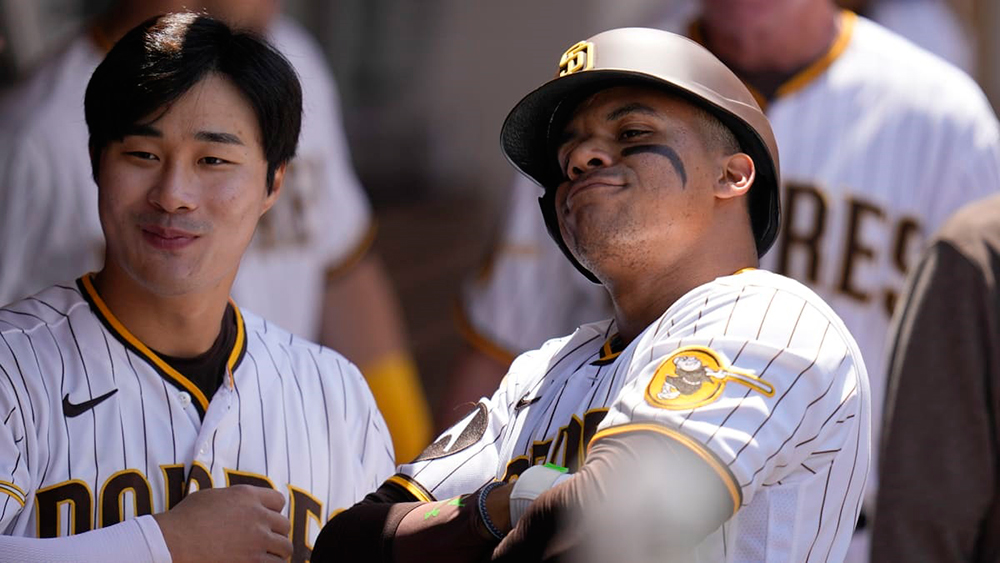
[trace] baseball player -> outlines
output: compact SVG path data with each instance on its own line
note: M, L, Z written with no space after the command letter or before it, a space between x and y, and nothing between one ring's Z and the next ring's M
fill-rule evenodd
M843 559L858 515L868 471L870 411L867 378L859 350L843 323L819 297L798 282L754 267L777 236L779 220L777 151L769 123L742 82L706 49L683 37L653 29L628 28L608 31L574 45L560 57L558 77L524 97L507 116L501 136L504 153L519 170L543 186L542 215L556 244L583 275L602 282L614 304L613 318L589 324L516 358L496 392L365 500L331 520L316 542L315 561L336 555L388 561L473 561L492 554L494 560L646 561L653 552L657 561L784 561Z
M0 101L0 153L10 157L0 160L0 305L102 266L104 240L97 214L96 193L86 149L87 130L82 118L83 93L91 73L117 38L148 17L169 11L201 9L262 31L294 66L303 86L304 116L298 153L286 172L283 196L262 220L244 258L232 291L233 298L291 333L336 348L362 367L389 421L401 459L410 460L431 440L430 417L415 365L411 358L392 286L371 247L376 229L367 198L353 170L341 119L337 86L318 45L298 23L280 15L280 2L235 0L117 0L57 55Z
M393 472L393 453L389 434L359 371L339 354L306 341L237 306L227 295L260 216L277 200L298 139L302 94L292 66L264 41L199 14L183 13L155 17L131 31L110 51L89 82L85 106L101 221L107 240L104 268L0 309L0 526L0 560L142 561L264 559L268 557L304 561L323 523L340 508L348 507Z
M1000 183L1000 128L983 92L962 72L865 19L833 8L832 0L775 0L762 14L733 17L738 2L702 0L702 15L689 33L726 61L755 91L773 127L782 158L784 224L774 248L761 265L804 282L836 310L859 343L872 379L874 419L878 425L885 386L884 345L892 307L926 237L951 213L966 202L996 191ZM551 259L560 253L544 233L544 224L526 211L538 197L538 188L522 178L514 188L511 211L487 277L473 282L464 296L465 327L475 351L463 362L485 369L455 374L456 386L477 387L462 397L452 397L448 405L472 399L496 384L512 357L578 325L604 317L612 309L601 288L580 278L567 266ZM773 37L775 42L750 40L757 36ZM874 500L875 484L869 484L869 502Z

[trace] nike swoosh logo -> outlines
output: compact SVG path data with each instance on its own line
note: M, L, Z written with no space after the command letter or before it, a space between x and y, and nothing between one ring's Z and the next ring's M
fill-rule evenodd
M76 417L93 408L113 395L119 390L114 388L112 391L100 396L78 404L70 403L68 394L65 395L62 402L63 413L68 418Z
M516 404L514 408L515 411L521 410L523 408L533 404L540 400L541 396L537 396L529 400L526 395L520 399Z

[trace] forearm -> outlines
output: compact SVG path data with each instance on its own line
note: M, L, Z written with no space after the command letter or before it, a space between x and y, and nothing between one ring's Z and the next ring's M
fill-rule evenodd
M335 517L326 524L318 537L313 550L312 561L369 561L387 563L413 563L432 560L438 563L460 563L480 561L487 557L499 541L486 530L479 515L477 503L478 492L443 501L429 502L395 502L401 497L392 490L391 484L385 485L359 503ZM494 507L501 503L506 504L506 492L495 490ZM506 512L497 511L493 519L508 522Z
M142 516L115 525L71 536L55 538L35 538L0 536L0 552L4 553L0 559L14 561L46 561L54 563L75 563L134 562L169 563L172 558L157 524L152 516Z
M541 494L493 554L495 561L600 561L612 557L622 560L642 560L642 554L654 551L665 560L683 560L686 554L732 515L733 505L731 496L716 474L691 450L664 435L650 432L630 432L603 438L594 442L586 462L572 478Z

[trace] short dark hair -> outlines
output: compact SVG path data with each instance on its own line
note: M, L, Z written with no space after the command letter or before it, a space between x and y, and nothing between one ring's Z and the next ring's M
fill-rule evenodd
M85 96L85 116L90 135L89 144L93 174L97 179L100 156L109 143L120 140L144 120L155 120L167 107L210 73L226 78L245 96L257 117L265 159L268 164L266 182L268 193L272 191L275 170L294 156L300 131L302 114L302 90L296 74L290 63L265 40L253 32L233 29L226 24L202 14L183 12L153 17L131 30L118 41L92 75Z
M725 154L735 154L743 151L735 135L730 128L704 108L691 104L702 123L703 128L700 132L708 148L719 151Z

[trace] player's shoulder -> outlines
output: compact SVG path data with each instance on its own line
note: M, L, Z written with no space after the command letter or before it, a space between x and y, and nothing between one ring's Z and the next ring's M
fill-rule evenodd
M287 57L290 55L296 57L301 56L322 59L322 48L309 32L295 20L282 14L268 27L267 36L270 42Z
M67 128L84 127L84 96L90 75L100 61L100 54L86 35L81 35L72 38L31 72L0 96L0 139L9 139L16 142L56 138L64 134Z
M953 214L933 237L932 243L944 243L982 264L988 264L1000 251L1000 195L993 195L967 204Z
M971 77L958 67L879 24L859 16L855 21L850 42L837 63L830 68L831 79L843 96L843 88L856 88L866 96L891 96L891 102L898 110L919 109L919 113L938 120L952 118L978 118L993 114L983 91Z
M841 340L852 349L856 344L838 314L813 290L797 280L763 269L746 269L733 274L717 278L690 291L677 301L650 327L659 339L699 337L747 339L763 342L769 339L788 340L783 335L788 332L813 330L820 326L832 329L831 336Z
M301 80L305 97L320 85L333 84L334 80L321 46L313 36L300 24L290 17L280 16L268 27L267 36L270 41L294 67Z
M569 335L548 339L539 348L522 353L511 363L505 381L522 385L527 385L557 370L562 366L578 366L580 362L573 358L585 358L599 351L601 347L614 332L614 325L611 318L581 325Z
M0 333L13 332L32 332L39 329L56 326L77 315L91 315L89 306L75 282L67 282L48 287L30 296L0 307Z
M327 355L334 359L345 360L341 355L310 340L295 334L281 326L257 314L251 310L241 306L239 312L245 328L248 348L257 348L278 349L292 358L299 359Z
M336 351L293 333L245 308L239 308L246 332L247 352L266 361L265 365L272 365L284 375L289 375L301 381L332 380L342 380L345 385L352 385L361 380L359 369L344 356Z

